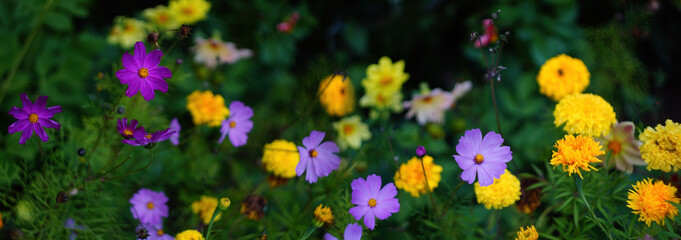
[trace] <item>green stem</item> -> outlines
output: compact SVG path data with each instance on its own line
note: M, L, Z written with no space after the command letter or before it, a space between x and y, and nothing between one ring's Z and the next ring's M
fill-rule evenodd
M153 150L151 149L149 149L150 153L150 160L148 164L146 166L139 168L127 173L127 174L120 176L111 178L107 178L107 180L113 180L123 178L135 173L143 170L147 168L152 164L153 160Z
M466 182L462 180L461 180L459 184L454 188L451 191L449 195L451 196L448 198L453 200L447 204L444 209L442 213L444 215L449 208L453 203L455 201L453 201L455 194L460 187Z
M491 92L494 108L496 119L497 126L499 133L502 137L503 139L503 134L501 128L499 113L496 100L494 86L494 79L489 79L490 81L490 86Z
M595 214L592 208L588 202L583 192L582 185L582 178L577 175L574 176L574 177L577 188L577 189L582 200L585 204L594 221L601 229L606 235L609 239L613 239L607 230L601 223L598 218Z
M433 194L431 189L427 178L427 174L423 160L423 158L422 157L418 157L421 163L422 168L424 175L425 182L426 184L426 188L429 194L429 197L434 209L436 210L435 212L437 212L437 205L433 197Z
M215 219L220 213L221 211L220 204L218 201L218 204L212 215L211 220L207 229L206 234L206 240L209 240L211 237L211 233L214 221L215 221Z

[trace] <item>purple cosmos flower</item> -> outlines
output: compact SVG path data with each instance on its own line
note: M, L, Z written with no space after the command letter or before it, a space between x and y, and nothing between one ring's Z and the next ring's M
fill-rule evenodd
M347 225L345 230L343 239L346 240L361 240L362 232L362 227L356 223L351 223ZM337 238L328 233L326 233L325 237L324 235L324 240L338 240Z
M174 237L164 232L162 223L159 224L151 225L146 226L149 236L145 239L148 240L174 240ZM142 228L142 226L138 226L137 228L138 230ZM139 239L137 240L141 240L143 239Z
M154 90L158 90L162 92L167 92L168 88L168 83L163 79L172 77L172 73L167 67L158 66L163 55L161 51L157 49L147 54L145 46L142 42L136 42L134 50L134 56L126 52L123 54L122 61L124 68L115 73L120 80L121 84L129 85L125 94L129 98L140 92L146 101L153 100L155 94Z
M134 218L140 220L141 223L146 226L157 225L162 224L162 217L168 217L168 207L166 204L168 199L163 192L157 192L143 188L133 195L133 197L128 201L133 205L130 209Z
M375 226L375 217L383 220L389 217L394 213L398 212L400 207L399 200L395 197L397 194L397 190L393 183L389 183L381 189L381 177L374 174L367 177L366 182L363 178L358 178L352 181L351 185L352 191L352 196L351 203L358 205L349 210L349 213L353 215L357 221L364 217L364 222L366 227L373 230Z
M118 122L117 129L121 135L127 139L129 139L133 138L133 134L139 129L137 120L133 120L129 122L127 118L122 118L124 119L118 119L117 124Z
M178 121L177 118L173 118L171 121L170 125L170 129L175 132L171 134L170 138L170 142L174 145L176 146L179 145L179 140L181 128L181 126Z
M334 170L338 168L341 161L339 157L334 154L339 152L339 149L336 143L329 141L321 143L325 136L326 133L313 130L308 137L303 138L303 143L304 147L298 146L300 160L296 167L297 176L301 176L307 169L306 180L310 183L315 183L318 177L324 177Z
M46 107L47 96L39 96L35 103L33 103L29 100L26 93L22 93L20 97L23 107L19 108L13 106L9 112L17 121L11 124L8 128L8 132L11 134L22 131L22 134L19 141L19 144L24 144L32 135L34 131L44 143L50 138L46 133L44 127L60 129L61 125L55 121L51 119L56 113L62 112L61 106L54 106L47 108Z
M67 218L64 224L64 227L68 230L70 230L69 240L74 240L78 237L77 232L85 229L85 226L76 224L74 219L72 218Z
M464 171L461 175L461 179L471 184L476 180L476 172L480 186L489 186L504 173L507 166L506 163L512 160L512 153L509 146L501 146L504 140L500 135L492 131L486 134L483 139L480 129L465 130L465 134L460 139L455 149L459 155L453 155L457 163Z
M237 147L245 145L247 141L248 137L247 135L251 130L253 126L253 122L249 119L253 116L253 110L239 101L233 101L229 107L231 113L230 117L222 122L221 132L221 136L218 143L222 143L224 140L227 134L229 134L229 138L233 146Z
M175 132L170 129L171 128L153 133L147 133L143 127L139 127L133 134L134 139L125 139L121 142L134 146L144 146L155 143L164 141L171 137L171 135Z

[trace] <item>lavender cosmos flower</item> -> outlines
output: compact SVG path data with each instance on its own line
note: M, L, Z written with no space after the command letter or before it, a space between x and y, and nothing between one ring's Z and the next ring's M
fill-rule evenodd
M157 225L162 224L162 217L168 217L168 207L166 204L168 199L163 192L157 192L143 188L133 195L133 197L128 201L133 205L130 210L134 218L139 220L145 226Z
M253 122L249 119L253 116L253 110L239 101L233 101L229 107L231 113L230 117L222 122L221 132L221 136L218 143L222 143L224 140L227 134L229 134L229 138L233 146L237 147L242 146L246 144L248 138L248 134L251 130L253 126Z
M129 122L127 118L122 118L124 119L118 119L117 124L117 129L121 135L127 139L129 139L133 138L133 135L137 129L139 129L137 120L133 120Z
M179 145L179 139L180 135L181 127L177 118L173 118L171 121L170 125L170 129L175 132L173 132L170 137L170 142L174 145L176 146Z
M153 133L147 133L143 127L139 127L133 134L134 139L125 139L121 142L134 146L144 146L155 143L164 141L171 137L174 132L170 128L165 130L160 131Z
M486 134L483 139L480 129L465 130L464 136L461 137L456 147L457 155L453 155L457 163L463 170L461 179L471 184L476 180L476 172L480 186L489 186L504 173L507 166L506 163L512 160L512 153L509 146L501 146L504 140L500 135L492 131Z
M158 224L145 226L147 229L149 236L145 239L148 240L174 240L175 238L168 234L164 232L162 223ZM137 228L138 230L142 228L142 226L138 226ZM143 240L140 238L138 238L138 240Z
M122 61L124 68L115 73L120 80L121 84L129 85L125 94L129 98L140 92L146 101L153 100L155 94L154 90L158 90L162 92L167 92L168 88L168 83L163 79L172 77L172 73L167 67L158 66L163 55L161 51L157 49L147 54L145 46L142 42L135 43L134 56L126 52L123 54Z
M339 152L339 149L336 143L329 141L321 143L325 136L326 133L313 130L308 137L303 138L303 143L304 147L298 146L300 160L296 167L297 176L301 176L307 169L306 180L310 183L315 183L318 177L324 177L334 170L338 168L341 161L339 157L334 154Z
M44 129L46 127L60 129L61 125L55 121L51 119L56 113L62 112L61 106L54 106L47 108L46 107L47 96L39 96L35 103L33 103L29 100L26 93L19 95L22 102L22 108L13 107L8 113L18 120L8 127L8 132L11 134L22 131L22 134L19 141L19 144L24 144L32 135L34 131L43 142L47 142L49 138Z
M381 189L381 177L374 174L367 177L366 182L363 178L358 178L352 181L351 185L352 191L352 196L351 203L358 205L349 210L349 213L353 215L357 221L364 217L364 222L366 227L373 230L375 226L375 217L383 220L389 217L394 213L398 212L400 207L399 200L394 197L398 194L394 183L389 183Z
M362 235L362 227L356 223L351 223L347 225L345 230L343 239L346 240L360 240ZM337 238L328 233L326 233L324 237L324 240L338 240Z

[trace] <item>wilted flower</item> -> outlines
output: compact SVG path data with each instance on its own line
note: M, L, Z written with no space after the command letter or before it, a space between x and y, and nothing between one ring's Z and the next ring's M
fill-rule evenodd
M169 200L163 192L157 192L143 188L133 195L133 197L128 201L133 205L130 210L134 218L140 220L141 223L145 225L153 225L162 224L162 217L168 217L168 207L166 204Z
M355 99L354 88L351 81L347 76L339 74L334 74L322 80L319 86L319 96L321 104L325 109L328 115L341 117L346 115L354 110Z
M163 92L168 92L168 84L164 79L172 77L172 72L167 68L162 66L158 66L161 60L163 54L158 48L147 54L145 46L142 42L135 43L134 55L130 55L127 51L123 54L122 61L124 68L115 73L121 84L129 85L124 96L132 97L139 92L147 102L154 99L155 94L154 89Z
M147 33L146 30L147 26L144 22L133 18L129 18L121 16L117 16L119 17L114 18L114 24L107 38L107 42L110 44L118 44L123 48L128 49L141 39L144 39Z
M51 119L57 113L63 112L60 106L54 106L46 108L47 96L41 96L33 103L31 102L26 93L22 93L20 97L22 104L22 108L13 107L8 113L18 120L10 125L9 124L8 131L10 135L16 132L22 132L19 142L19 144L24 144L32 135L34 131L43 142L49 141L49 137L43 128L53 128L60 129L61 125L55 121Z
M248 134L251 130L253 126L253 122L250 120L253 115L253 110L239 101L234 101L230 104L229 108L231 113L230 117L222 122L221 132L221 136L218 141L218 143L222 143L228 134L231 142L234 147L238 147L242 146L246 144L248 138Z
M542 188L538 187L531 189L527 189L539 181L534 178L523 178L520 180L521 186L521 192L520 199L516 203L516 208L521 212L528 214L532 213L540 204L542 193Z
M173 131L173 132L170 137L170 142L174 145L176 146L179 145L179 139L180 135L181 127L177 118L173 118L171 121L170 126L171 131Z
M411 118L416 114L416 120L420 125L424 125L429 122L441 124L444 120L444 112L451 107L454 101L454 97L452 93L444 91L438 88L437 88L427 93L414 96L412 100L403 103L404 108L410 108L405 117L407 118Z
M637 182L629 192L628 196L627 207L631 208L633 213L639 215L639 221L645 221L648 226L654 221L658 224L665 225L664 217L667 217L672 220L678 215L678 208L670 203L671 202L679 204L680 200L675 194L677 190L676 188L661 181L651 182L651 179L645 179L645 180Z
M294 12L287 20L278 24L277 25L277 30L280 32L287 33L291 33L295 27L299 19L300 15L298 12Z
M202 219L203 223L206 224L210 223L215 210L218 206L218 202L217 198L208 196L201 196L200 200L198 200L192 203L191 208L193 213L198 215L200 219ZM215 217L215 221L218 221L221 217L221 212Z
M506 172L503 174L490 185L485 187L478 184L474 184L474 190L478 203L483 204L488 209L494 208L495 209L500 209L511 205L520 199L521 192L520 181L512 174L507 170L503 170Z
M230 114L230 110L226 108L223 97L218 94L213 94L210 90L203 91L196 90L187 97L187 108L192 115L194 124L199 125L205 124L212 127L219 126L221 125L223 120Z
M517 238L514 239L517 240L537 240L539 236L534 225L530 225L532 226L528 226L525 230L522 226L520 229L517 233Z
M207 14L211 7L211 3L204 0L171 0L168 7L169 11L173 16L177 17L177 22L187 24L193 24L201 20L205 19Z
M476 39L474 42L474 46L478 48L488 45L491 43L496 42L498 39L498 34L497 29L494 25L492 19L485 19L481 22L485 28L485 32L484 34L480 36L479 40Z
M555 118L554 123L556 127L559 127L565 123L563 130L570 134L579 134L592 137L598 137L609 133L613 125L617 123L616 115L611 105L601 97L597 95L587 93L585 94L576 94L570 95L561 99L556 106L553 114Z
M321 204L315 209L314 213L315 217L315 223L317 226L321 226L325 224L331 224L333 221L334 217L331 210L328 206L324 206Z
M336 130L338 134L338 144L341 149L345 149L349 147L353 149L360 149L363 140L369 140L372 136L368 126L364 123L363 123L358 115L355 115L350 117L346 117L338 121L333 123L333 126Z
M267 200L261 196L257 195L250 195L245 198L242 202L240 212L245 215L247 219L254 220L258 220L264 218L264 208L267 203Z
M336 154L339 150L338 146L333 142L328 141L322 143L326 133L313 130L308 137L303 138L303 147L299 146L298 147L300 158L300 162L298 162L296 169L297 176L301 176L307 170L306 179L309 183L313 183L317 182L318 177L324 177L330 174L334 170L338 168L341 160Z
M413 197L417 197L421 194L427 193L437 187L441 179L442 166L435 164L431 156L426 155L420 159L416 157L411 159L406 163L401 164L394 176L396 187L410 193ZM426 172L427 182L424 176L424 167ZM421 160L424 162L422 167Z
M579 59L573 58L564 54L561 54L546 61L542 66L536 78L540 88L540 92L555 101L558 101L569 95L583 92L586 89L590 82L590 74L584 63Z
M133 134L134 139L125 139L121 142L134 146L153 146L150 144L155 144L155 143L164 141L171 137L174 132L170 129L159 131L152 133L147 133L143 127L139 127Z
M461 175L461 179L471 184L476 180L476 172L479 185L485 187L491 185L495 179L500 177L504 172L507 166L506 163L512 160L512 153L509 146L501 146L504 140L501 135L494 132L488 132L483 139L480 129L465 130L464 136L461 137L456 147L457 155L453 155L459 167L463 169L463 173Z
M380 220L384 220L391 216L394 213L398 212L400 207L399 200L395 197L397 194L397 190L393 183L389 183L381 188L381 177L374 174L367 176L366 182L362 177L353 180L351 184L352 192L352 197L351 202L357 206L350 209L349 212L356 220L360 220L363 216L365 225L369 229L373 230L375 226L375 218L379 218Z
M643 166L647 164L642 158L639 149L642 143L635 138L634 133L635 128L633 122L627 121L615 124L609 134L596 139L601 145L611 152L610 158L608 161L608 165L612 166L614 164L618 170L628 173L632 173L635 166ZM602 155L598 158L605 161L605 155Z
M262 162L266 170L278 177L285 178L291 178L296 176L296 167L300 159L299 151L294 143L284 140L276 140L265 145L262 160Z
M601 145L590 137L581 136L565 135L564 138L557 141L554 146L559 151L553 151L552 157L550 164L554 166L562 165L564 171L569 173L570 176L573 172L579 174L580 178L582 177L580 169L585 171L589 171L592 169L597 171L598 170L589 164L592 163L602 162L596 157L605 154L601 149Z
M225 63L232 64L243 58L247 58L252 56L252 51L248 49L237 49L235 44L230 42L223 42L220 38L215 37L208 39L197 37L195 41L197 45L192 48L192 50L195 54L194 60L198 63L202 63L210 68L215 68L218 64Z
M190 229L192 230L186 230L176 235L175 240L203 240L205 239L201 233L196 230Z
M363 229L362 228L359 224L355 223L349 223L344 231L344 233L343 240L361 240L362 233ZM337 240L339 239L335 237L328 233L326 233L324 237L324 240Z
M643 143L640 147L640 151L643 159L648 163L647 170L660 170L666 172L674 171L675 172L681 169L681 124L673 122L674 121L667 119L665 125L658 124L654 129L651 127L647 127L639 137Z

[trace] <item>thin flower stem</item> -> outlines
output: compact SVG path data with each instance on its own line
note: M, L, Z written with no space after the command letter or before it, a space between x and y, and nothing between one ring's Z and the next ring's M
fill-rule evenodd
M499 133L502 137L503 139L503 134L501 128L499 113L496 100L494 86L494 80L492 79L490 79L490 86L491 92L494 108L496 119L497 126Z
M39 139L35 140L38 142L39 150L41 154L41 157L44 158L45 156L45 154L42 147L41 140ZM31 131L33 130L29 130L27 131Z
M459 184L454 188L451 190L449 195L450 195L449 199L454 199L455 194L460 187L466 182L462 180L461 180ZM452 201L448 203L443 210L442 214L444 215L451 206L452 205L454 201Z
M220 204L219 202L218 204L212 215L209 225L206 231L206 240L209 240L211 237L211 233L213 224L217 215L219 215L221 211Z
M165 53L166 54L168 54L175 46L180 39L178 38L175 39L175 40L168 49Z
M132 156L131 154L130 156L120 163L112 168L108 170L102 174L100 175L95 176L97 177L101 177L105 176L109 173L120 167L126 163Z
M435 209L437 213L437 205L434 199L433 194L431 189L427 178L427 174L423 160L422 156L421 158L420 156L419 159L421 162L422 169L424 174L424 178L426 183L426 188L429 194L429 197L434 209Z
M150 160L148 164L146 166L139 168L127 173L127 174L120 176L111 178L107 178L107 180L113 180L122 178L126 177L135 173L143 170L147 168L152 164L153 160L153 150L151 149L149 149L150 153Z

